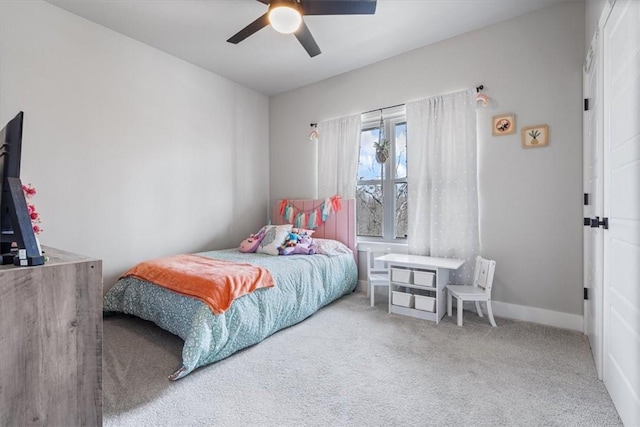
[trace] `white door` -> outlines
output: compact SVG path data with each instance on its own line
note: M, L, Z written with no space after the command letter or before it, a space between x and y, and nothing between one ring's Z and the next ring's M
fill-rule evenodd
M603 31L604 55L604 215L609 219L609 228L604 237L604 381L623 422L629 426L640 426L640 0L618 0L615 4Z
M587 220L603 216L603 181L602 108L602 101L601 44L597 30L585 61L584 78L584 97L586 101L584 116L583 148L584 190L586 197L583 216ZM588 291L588 297L584 305L585 332L589 339L598 376L602 380L603 328L603 292L602 285L603 263L603 228L584 225L584 286Z

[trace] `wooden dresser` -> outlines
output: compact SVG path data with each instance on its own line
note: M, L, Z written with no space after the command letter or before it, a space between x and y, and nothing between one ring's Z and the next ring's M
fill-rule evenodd
M44 251L49 260L44 266L28 267L0 266L0 426L46 425L51 426L101 426L102 420L102 261L51 248L45 247Z

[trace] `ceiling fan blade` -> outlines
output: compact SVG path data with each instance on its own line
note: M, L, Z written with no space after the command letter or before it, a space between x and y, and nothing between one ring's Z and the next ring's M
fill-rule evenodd
M308 27L303 20L298 30L294 33L296 37L302 45L311 58L318 55L322 52L313 37Z
M338 15L361 14L375 14L376 8L376 0L300 0L300 6L304 15Z
M269 25L268 13L265 13L250 24L241 30L229 39L226 41L230 43L237 44L266 26Z
M256 0L264 4L269 5L270 1L271 0Z

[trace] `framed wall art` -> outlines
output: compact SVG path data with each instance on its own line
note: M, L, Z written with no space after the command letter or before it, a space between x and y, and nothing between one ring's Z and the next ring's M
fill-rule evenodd
M549 129L548 125L537 125L535 126L523 127L521 131L522 145L523 148L535 148L539 147L548 146L549 142Z
M493 116L492 121L492 136L498 136L507 135L515 133L516 127L515 118L515 114L509 113L510 114L505 114Z

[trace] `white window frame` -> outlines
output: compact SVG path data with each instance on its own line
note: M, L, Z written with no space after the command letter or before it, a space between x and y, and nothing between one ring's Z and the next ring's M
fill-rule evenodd
M397 165L393 163L393 167L385 167L384 176L382 181L383 199L383 213L382 236L357 236L358 242L381 242L406 245L407 241L407 237L396 237L395 226L395 190L396 184L408 182L408 176L403 178L395 178L395 172ZM406 123L406 117L404 105L383 111L383 120L384 132L390 142L390 148L389 159L395 162L396 156L396 138L395 127L399 124ZM363 114L361 122L361 132L365 132L372 129L378 128L380 123L380 110ZM376 185L380 182L380 178L371 180L357 180L357 186L364 185Z

